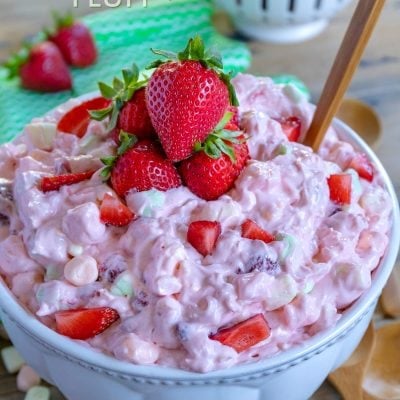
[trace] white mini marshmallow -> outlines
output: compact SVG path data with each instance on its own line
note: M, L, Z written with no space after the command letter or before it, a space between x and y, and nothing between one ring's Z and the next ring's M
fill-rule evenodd
M97 280L99 272L98 269L97 262L92 256L83 255L74 258L67 263L64 268L64 275L67 281L76 286L83 286L88 284L93 283Z
M78 245L74 244L71 244L68 249L68 254L74 257L76 257L82 255L84 249L83 246Z
M28 365L24 365L19 372L17 378L17 386L18 390L24 392L28 392L32 387L37 386L40 384L41 380L40 376L29 366Z
M35 122L26 126L25 132L34 146L40 149L45 150L51 150L53 146L53 141L55 137L57 132L57 128L56 124L47 122Z
M24 400L50 400L50 394L51 396L50 390L49 388L42 386L35 386L31 388L30 388L25 397Z
M23 359L17 351L14 346L8 346L10 347L3 348L1 351L1 356L5 367L8 373L13 374L19 371L25 363Z
M157 360L159 356L159 348L154 344L150 342L144 341L135 334L131 333L121 337L119 341L114 348L114 352L115 356L119 359L126 360L137 364L141 364L145 365L154 364Z

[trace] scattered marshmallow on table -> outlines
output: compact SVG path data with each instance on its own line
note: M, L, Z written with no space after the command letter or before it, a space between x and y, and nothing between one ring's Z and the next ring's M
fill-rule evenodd
M24 400L49 400L50 398L50 392L49 388L42 386L35 386L31 388L30 388L25 397Z
M29 366L28 365L24 365L19 372L17 378L17 389L20 391L24 392L28 392L32 387L37 386L40 384L41 380L40 376Z
M1 356L5 367L8 373L13 374L19 371L25 363L25 362L17 351L14 346L8 346L10 347L6 347L1 350Z
M64 275L67 281L76 286L83 286L95 282L98 278L98 269L97 262L92 256L83 255L74 258L67 263L64 268Z

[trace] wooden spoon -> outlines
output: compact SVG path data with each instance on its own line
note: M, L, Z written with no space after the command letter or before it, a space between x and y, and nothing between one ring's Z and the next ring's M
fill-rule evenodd
M333 372L329 376L329 380L335 387L342 396L344 400L362 400L363 398L362 384L366 369L370 361L375 345L375 331L373 322L371 322L362 340L347 362Z
M383 326L376 331L376 346L365 374L363 385L364 395L364 399L371 400L400 400L400 322L395 322Z
M359 134L372 149L377 149L382 135L382 128L380 119L374 109L367 104L359 100L351 98L345 98L341 104L336 116L352 128L355 132Z
M312 147L314 151L317 151L329 126L341 103L345 92L358 65L364 50L383 7L385 0L359 0L358 4L344 38L326 82L316 109L313 120L304 140L304 144Z

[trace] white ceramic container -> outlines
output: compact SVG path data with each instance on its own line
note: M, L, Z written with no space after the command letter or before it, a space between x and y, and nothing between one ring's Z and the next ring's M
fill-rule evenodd
M328 24L329 20L333 17L342 9L349 4L351 0L215 0L217 6L223 9L230 14L237 29L245 35L258 40L279 43L293 43L310 39L323 31Z
M219 400L223 399L236 400L307 400L324 380L330 372L346 360L359 343L370 321L378 298L387 280L395 262L400 242L400 223L398 202L389 178L378 159L361 139L349 128L340 121L335 121L334 125L342 137L358 146L370 157L381 173L386 186L391 196L393 205L393 226L390 233L389 246L379 266L375 271L371 288L346 311L336 326L313 337L302 345L281 353L274 357L259 362L205 374L193 373L170 368L138 366L119 361L91 349L86 346L59 335L42 324L18 303L4 283L0 279L0 313L5 327L18 350L29 364L47 381L57 386L69 400Z

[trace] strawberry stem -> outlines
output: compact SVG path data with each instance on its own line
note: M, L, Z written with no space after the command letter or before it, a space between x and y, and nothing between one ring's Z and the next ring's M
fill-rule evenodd
M166 60L157 60L151 63L146 69L154 69L165 63L175 60L182 61L191 60L200 62L204 67L215 71L219 77L226 85L229 92L230 104L237 107L239 104L236 94L236 92L231 82L232 75L223 72L223 64L221 56L215 49L206 49L204 42L200 36L196 35L195 37L190 39L186 47L183 51L177 53L156 49L150 49L155 54L166 58Z
M122 70L122 74L123 80L116 77L113 80L112 86L102 82L98 82L99 89L103 97L112 101L109 107L99 110L89 111L91 118L98 121L101 121L110 116L110 119L107 128L110 131L116 127L120 110L122 109L126 102L130 101L136 91L146 86L148 82L148 78L146 77L139 81L139 67L134 63L131 68Z
M226 112L223 117L214 130L206 139L203 144L199 142L195 143L194 149L196 152L203 151L210 157L214 159L218 159L225 153L234 164L236 162L235 152L232 145L243 143L246 139L242 131L234 131L223 129L233 116L233 112Z

